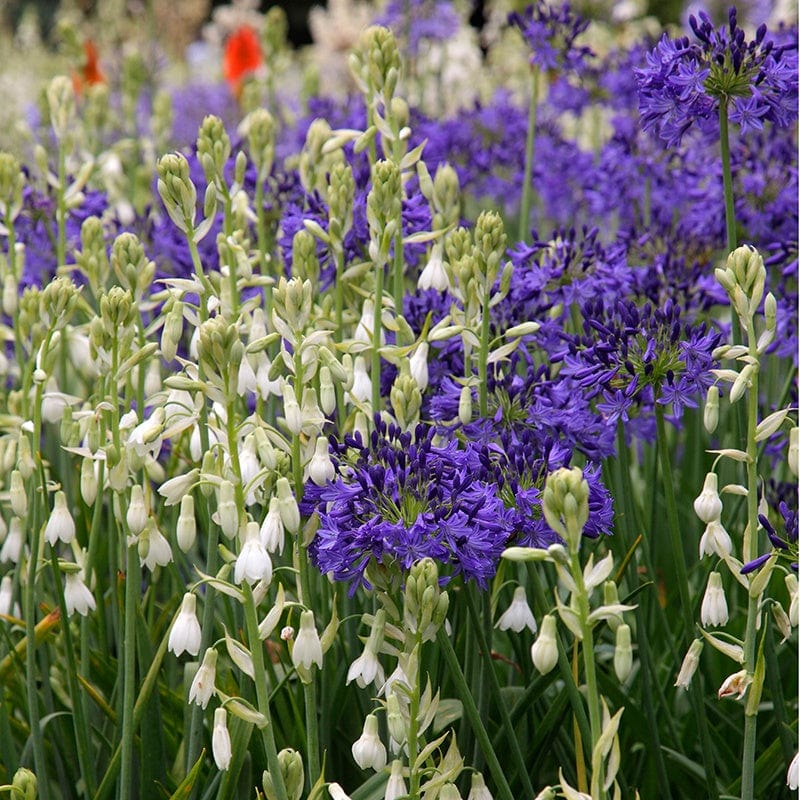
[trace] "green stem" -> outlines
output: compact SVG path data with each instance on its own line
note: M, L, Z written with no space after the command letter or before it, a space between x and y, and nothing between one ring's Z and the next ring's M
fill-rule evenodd
M678 586L683 624L680 638L684 651L688 648L694 628L694 614L689 593L689 580L679 523L671 462L668 450L663 405L656 403L655 409L657 428L657 447L665 496L669 537ZM690 696L700 739L708 795L711 800L715 800L719 797L716 779L716 771L707 718L703 705L702 692L699 681L693 680L690 686Z
M64 148L63 142L59 142L58 161L58 177L57 200L56 216L57 220L57 232L56 253L57 267L64 265L66 261L66 234L65 230L66 212L65 192L66 174L66 154Z
M395 237L393 259L393 294L395 310L395 315L402 315L403 311L404 287L404 257L403 244L402 213L398 213L397 222L398 229Z
M503 768L494 749L463 673L451 641L445 630L442 626L437 633L437 641L446 661L450 675L453 680L467 716L472 726L476 737L485 757L491 774L495 782L498 796L504 800L514 800L514 796L509 785Z
M409 800L420 800L420 774L416 764L420 749L419 744L419 707L420 691L419 668L417 665L414 684L409 699L408 757L409 769ZM419 661L419 653L421 646L421 637L417 633L412 654L416 653L418 665Z
M316 682L316 671L312 673L310 683L303 683L305 708L308 775L308 788L313 787L316 783L319 777L321 769L320 764L320 739Z
M733 193L731 167L729 139L728 110L728 99L721 99L719 107L720 145L722 164L726 230L726 243L727 251L731 252L736 249L737 245L734 199Z
M380 409L381 391L381 357L380 353L382 326L382 321L381 317L385 266L379 258L379 262L375 266L375 287L372 341L371 362L371 386L372 414L377 413Z
M33 745L34 764L42 800L49 800L49 786L41 724L37 680L36 649L35 645L36 603L35 593L37 568L41 543L40 537L42 523L41 504L43 500L38 497L38 488L34 487L31 499L31 546L28 564L28 573L25 586L23 607L25 618L27 647L26 652L26 687L28 706L30 733ZM39 467L42 459L40 447L42 422L41 411L44 381L36 384L36 391L33 412L34 427L32 447ZM49 345L50 331L43 345L45 354ZM66 620L62 620L62 624L66 624Z
M123 653L124 665L124 684L121 751L121 766L119 796L120 800L128 800L133 796L133 753L135 726L134 717L134 707L136 695L136 606L140 597L139 587L140 569L136 544L126 547L125 605Z
M203 709L195 703L191 705L188 740L185 763L187 771L195 763L200 752L203 724ZM206 511L205 517L208 521L207 531L205 572L209 575L216 575L219 561L218 547L219 533L218 526L211 521L212 511L209 500L201 494L198 499L205 505ZM203 606L201 629L201 644L198 657L201 662L214 637L214 610L215 590L209 583L206 588ZM201 325L208 318L208 313L205 295L212 289L204 273L198 250L191 233L187 233L187 240L195 274L203 290L198 296L198 313ZM209 447L207 402L203 402L200 410L199 429L202 453L208 452ZM205 376L202 364L198 362L198 375L201 382Z
M244 608L247 636L251 652L255 677L254 679L259 712L265 716L267 722L261 730L261 734L275 793L277 800L288 800L286 789L278 760L273 725L270 712L269 691L266 680L266 671L264 663L263 645L259 636L255 604L250 585L245 580L242 584L242 589L244 596Z
M755 559L758 553L758 547L756 534L758 529L758 489L756 428L758 421L758 371L754 371L747 393L747 436L746 451L749 458L747 465L747 522L743 542L743 561L747 563ZM742 783L741 794L742 800L753 800L757 719L757 706L750 712L749 702L746 706L742 763ZM749 595L746 627L744 641L744 658L743 667L751 678L756 668L756 657L757 633L761 595L755 597ZM749 347L749 354L758 365L757 339L751 316L747 325L747 335Z
M528 241L530 237L530 213L532 202L532 183L533 163L535 151L535 136L537 120L538 88L539 71L538 66L534 64L531 68L531 91L526 142L525 158L518 238L519 241Z
M535 793L532 786L523 754L507 707L505 703L499 682L492 661L490 647L485 635L473 598L470 593L466 591L468 609L473 629L477 635L480 652L486 673L489 678L489 684L494 702L499 710L504 731L511 750L511 756L523 785L524 797L534 797Z
M594 656L593 629L589 621L590 609L589 599L584 580L579 555L577 549L570 553L570 566L572 577L577 589L573 596L577 599L577 610L580 622L582 637L581 647L586 681L587 693L586 700L588 707L592 741L590 749L593 754L602 730L601 710ZM592 775L592 786L599 787L599 797L594 800L601 800L606 796L603 788L603 766L601 761L599 767L601 775Z
M479 408L480 416L484 419L488 417L488 380L487 376L488 366L490 322L490 297L491 287L484 285L484 294L482 302L482 317L481 322L480 345L478 356L479 394Z
M73 645L72 636L67 610L58 559L55 549L51 547L51 561L56 589L57 599L62 620L62 628L64 636L65 663L67 675L69 693L73 712L73 723L79 768L85 785L87 797L94 794L95 778L90 755L89 736L82 694L79 689L75 659L76 651Z

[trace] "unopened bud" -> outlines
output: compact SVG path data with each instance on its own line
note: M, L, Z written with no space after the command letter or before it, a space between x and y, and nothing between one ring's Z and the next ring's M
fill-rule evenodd
M616 633L616 638L614 656L614 668L616 676L620 682L624 682L628 677L632 669L633 657L631 643L630 627L623 623L618 626Z
M188 552L193 545L196 537L196 524L194 508L194 498L188 494L181 499L181 506L176 528L176 538L178 545L182 552Z
M531 655L534 666L543 675L548 673L554 668L558 661L558 649L556 635L556 621L554 615L548 614L543 618L537 638L531 648Z
M705 429L709 434L713 434L717 427L719 418L719 391L715 384L708 388L706 398L704 409L704 415L703 419Z

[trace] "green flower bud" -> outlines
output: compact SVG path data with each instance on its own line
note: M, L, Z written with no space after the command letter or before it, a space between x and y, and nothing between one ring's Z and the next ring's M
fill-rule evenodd
M303 280L309 280L314 285L318 282L320 269L316 248L316 240L310 232L301 228L293 237L292 246L292 272L294 276Z
M327 200L327 182L326 175L331 172L336 164L344 163L344 155L340 149L335 149L329 153L324 151L325 146L332 137L332 131L328 122L322 119L315 119L308 128L305 144L300 155L299 166L300 179L303 186L309 192L316 190Z
M433 640L438 629L444 621L443 610L446 616L447 600L442 603L441 598L447 597L447 593L441 590L438 580L438 568L434 559L426 558L415 563L411 568L406 584L404 599L404 624L411 632L421 632L423 642Z
M276 125L273 117L265 108L257 108L248 115L244 122L244 127L248 140L250 156L258 171L259 180L263 181L269 176L274 162L275 148Z
M616 676L620 682L624 682L628 677L632 669L633 657L631 643L630 627L626 624L620 624L616 631L616 636L614 656L614 668Z
M207 182L221 185L224 181L224 169L231 152L231 143L223 122L220 118L213 115L207 115L202 122L198 132L197 145L197 151Z
M166 145L170 138L173 126L173 107L171 94L167 91L163 90L158 90L154 96L151 118L151 127L155 141L157 145L157 152L166 149Z
M445 163L437 168L433 183L433 195L432 200L435 211L433 219L433 225L434 229L440 230L457 224L460 218L460 187L457 173L449 164Z
M332 166L329 175L328 195L329 211L329 235L332 241L340 246L352 226L355 185L352 169L345 161Z
M719 391L715 384L708 388L706 398L704 409L704 427L709 434L713 434L717 427L719 418Z
M567 542L570 552L577 552L580 546L580 538L589 514L588 500L589 492L588 484L580 467L575 467L571 469L563 468L551 473L547 476L542 505L544 515L551 528L562 536Z
M0 217L5 222L13 222L21 210L23 201L22 196L25 180L19 161L11 154L7 152L0 152Z
M78 290L73 281L65 276L59 276L48 283L41 292L41 313L43 322L54 330L62 330L69 322L73 313L78 300Z
M304 780L304 767L301 755L296 751L290 748L286 748L278 753L277 760L289 800L300 800L303 792ZM265 771L262 779L264 791L267 800L276 800L277 796L270 773Z
M265 62L269 65L273 64L276 57L287 48L288 27L288 21L285 10L280 5L272 5L264 15L264 25L262 29L261 38Z
M98 294L101 289L107 282L109 270L109 261L107 256L102 222L100 218L95 216L89 216L81 225L81 251L76 254L76 262L78 266L88 279L94 293Z
M395 417L401 428L408 430L414 427L419 421L422 398L418 384L411 375L400 373L394 381L390 394L390 399Z
M37 780L36 776L31 770L24 768L19 768L15 773L12 782L12 787L17 791L12 791L12 797L19 798L23 800L36 800L37 794Z
M470 423L472 419L472 391L470 386L463 386L460 392L458 411L458 416L461 423L465 425Z
M167 211L176 226L185 233L193 231L196 214L197 193L196 189L190 177L188 161L181 153L173 153L162 156L157 163L158 183L158 190Z
M111 265L121 285L128 290L136 297L140 297L149 288L155 273L155 263L147 259L142 244L134 234L126 232L118 236L112 245L111 258Z
M46 89L46 94L51 124L55 135L59 141L63 140L75 116L76 107L75 94L72 82L68 77L62 75L54 77Z

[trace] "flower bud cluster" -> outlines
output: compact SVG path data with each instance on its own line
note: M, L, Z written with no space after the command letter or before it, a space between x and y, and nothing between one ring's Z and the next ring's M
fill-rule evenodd
M448 594L440 588L438 578L438 567L434 559L424 558L413 565L407 578L404 596L404 625L409 631L420 634L422 641L430 641L434 639L439 628L445 622L449 601Z

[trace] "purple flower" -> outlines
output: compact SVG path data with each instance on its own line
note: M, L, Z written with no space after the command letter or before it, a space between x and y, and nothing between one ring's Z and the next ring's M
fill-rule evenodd
M730 11L728 24L715 29L707 15L702 13L689 19L695 42L686 37L671 40L665 34L647 58L647 66L636 71L639 87L639 107L644 130L654 130L671 147L679 144L686 131L694 124L714 120L721 102L729 105L729 119L741 125L743 132L761 128L766 120L782 127L790 125L797 115L797 40L781 44L767 35L766 25L759 27L753 40L747 41L743 30L738 26L735 8Z
M540 0L529 6L521 13L515 12L509 15L509 23L519 29L531 49L530 62L545 70L570 69L579 71L584 67L586 60L594 54L588 47L575 45L575 41L588 27L589 21L572 12L569 3L553 4Z
M418 55L425 41L446 41L454 36L460 25L460 18L452 3L447 0L391 0L375 23L391 28L397 36L406 39L409 54L413 57Z
M430 557L451 568L451 575L462 574L485 588L496 570L497 563L509 537L508 515L492 487L475 477L468 465L467 455L455 440L443 445L433 444L434 429L420 424L413 434L384 423L376 414L376 428L366 446L359 437L347 436L341 444L332 440L331 451L337 463L337 477L325 487L307 486L304 501L305 511L317 510L321 524L308 551L320 571L350 584L351 595L360 584L366 587L398 585L404 573L420 558Z

